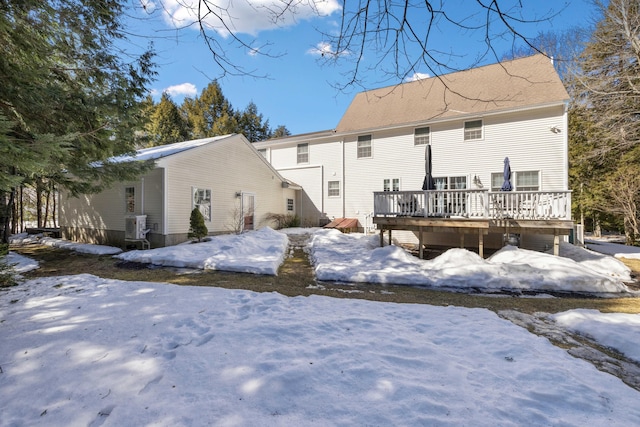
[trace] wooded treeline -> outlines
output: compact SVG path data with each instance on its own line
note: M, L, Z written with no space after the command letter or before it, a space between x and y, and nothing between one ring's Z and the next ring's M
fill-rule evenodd
M149 95L143 102L143 112L141 123L141 129L136 133L137 143L140 147L145 147L161 145L182 141L236 133L243 134L251 143L277 137L291 135L285 125L280 125L274 130L258 111L256 104L252 102L243 110L234 109L228 99L224 96L221 86L217 81L213 81L203 89L199 96L193 98L187 97L179 107L167 93L163 93L161 98L157 104Z

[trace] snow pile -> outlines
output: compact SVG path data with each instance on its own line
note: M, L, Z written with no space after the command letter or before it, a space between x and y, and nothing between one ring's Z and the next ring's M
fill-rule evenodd
M594 340L600 344L613 349L640 363L640 314L608 313L602 313L596 310L577 309L555 314L551 316L559 326Z
M45 237L41 234L35 234L19 233L21 234L12 235L9 240L10 244L16 245L35 244L40 244L51 247L78 252L80 253L100 255L114 255L122 252L122 249L116 247L100 245L73 242L67 240Z
M362 282L417 285L446 288L505 289L608 293L630 292L623 282L630 280L629 269L618 260L575 247L568 248L563 245L564 253L568 258L508 246L503 248L486 260L465 249L451 249L433 260L421 260L412 256L398 246L379 247L378 237L359 234L343 234L335 230L317 230L312 239L310 249L317 279L325 281L352 282Z
M122 252L121 248L109 246L72 242L67 240L57 239L48 237L39 238L39 243L51 247L73 251L86 254L103 255L114 255Z
M211 237L208 241L196 243L189 242L175 246L146 250L135 250L117 255L116 258L127 261L174 267L184 267L275 275L284 258L288 244L287 236L268 227L259 230L236 235L237 234L222 235Z
M102 279L88 275L36 279L0 293L0 425L29 425L280 426L375 425L494 426L499 425L632 426L640 420L640 393L606 373L487 310L331 298L319 296L289 298L279 294ZM640 348L637 335L628 337L628 346ZM638 329L637 324L627 323L627 330Z
M0 262L3 262L13 267L13 272L20 274L28 272L39 268L39 263L31 258L24 256L14 252L9 252L2 260L0 257Z
M612 243L605 240L591 240L591 239L585 242L587 247L592 250L601 253L613 256L617 258L640 259L640 247L634 246L628 246L621 244Z

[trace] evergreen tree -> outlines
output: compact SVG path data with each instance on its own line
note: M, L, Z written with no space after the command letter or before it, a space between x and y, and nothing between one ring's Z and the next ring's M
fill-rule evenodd
M231 105L222 92L222 89L217 81L213 81L203 89L199 97L194 99L186 98L182 105L182 110L188 121L192 138L196 139L201 138L235 133L239 130L236 115Z
M99 190L117 181L136 177L151 165L112 163L107 159L134 151L134 133L139 103L146 91L146 86L154 75L150 51L126 55L122 53L126 31L121 22L126 1L33 0L16 2L0 1L0 150L0 164L1 240L6 241L17 187L37 181L47 181L66 188L74 194ZM121 58L136 58L128 64Z
M291 133L287 128L287 127L283 125L279 125L273 132L271 138L279 138L289 136L291 135Z
M160 102L154 106L150 115L148 123L146 127L147 131L148 145L153 146L163 145L183 141L189 139L189 134L186 121L183 117L180 110L166 92L162 94Z
M188 234L188 238L197 238L199 242L205 237L208 235L208 230L205 224L204 217L197 206L191 211L190 220L190 228Z
M259 113L255 103L251 102L244 111L240 114L238 122L239 122L239 132L241 133L251 142L262 141L271 138L271 133L268 120L263 123L263 115Z

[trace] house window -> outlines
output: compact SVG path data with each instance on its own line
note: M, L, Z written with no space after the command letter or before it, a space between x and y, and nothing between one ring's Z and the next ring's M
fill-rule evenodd
M504 182L504 173L502 172L491 173L491 191L500 191Z
M135 187L126 187L125 190L126 213L135 213Z
M309 150L308 143L297 144L297 163L299 164L304 163L308 163L309 161Z
M202 189L193 187L193 202L192 209L198 208L206 221L211 221L211 189Z
M523 171L521 172L516 172L515 177L515 187L516 191L539 191L539 171Z
M383 182L383 191L399 191L400 189L400 179L396 178L392 179L384 179Z
M434 177L434 183L437 190L445 190L452 189L450 190L461 189L467 189L467 176L453 176L451 177Z
M294 199L288 198L287 201L287 211L289 212L293 212L294 210Z
M357 158L372 158L372 146L371 135L364 135L358 137L357 148Z
M425 145L429 144L430 136L430 127L426 127L422 128L416 128L414 132L414 145Z
M482 120L476 120L464 122L464 141L482 139L482 130L483 124Z
M340 195L340 181L329 181L328 184L328 196L331 197L339 197Z

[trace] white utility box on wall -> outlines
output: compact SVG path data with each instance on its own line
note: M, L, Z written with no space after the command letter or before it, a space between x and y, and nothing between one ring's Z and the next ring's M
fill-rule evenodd
M130 215L125 217L125 239L130 240L137 240L146 239L147 230L146 229L146 215Z

